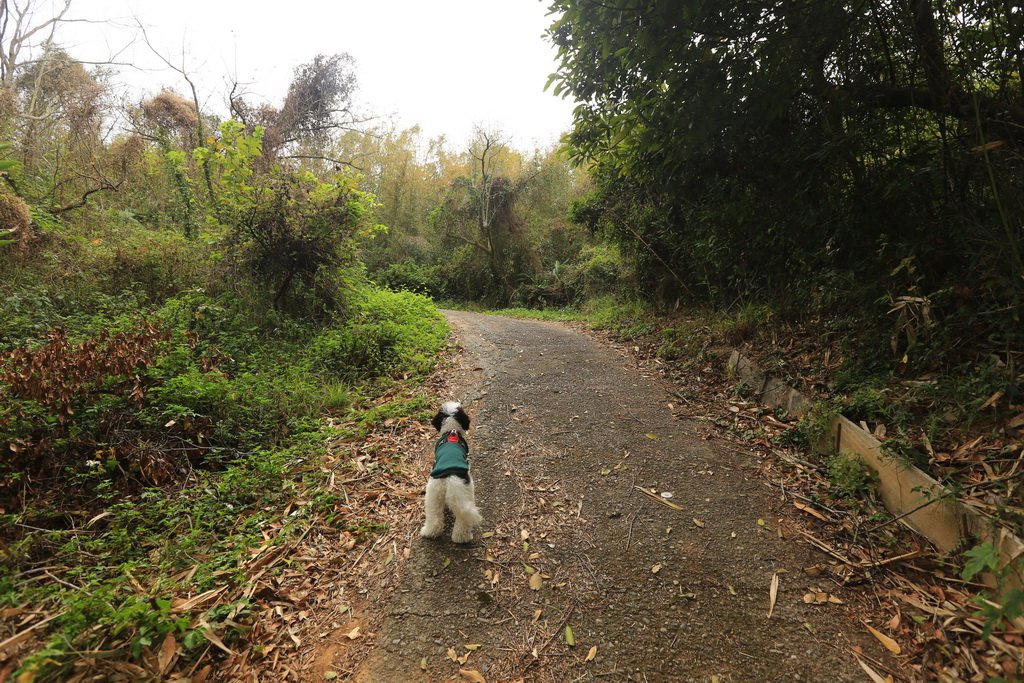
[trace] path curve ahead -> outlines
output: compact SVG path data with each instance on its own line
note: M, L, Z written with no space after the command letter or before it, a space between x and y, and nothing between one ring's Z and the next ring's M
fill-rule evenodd
M801 598L813 588L846 598L828 575L809 576L805 569L825 563L825 557L792 538L797 535L778 493L759 476L757 459L712 436L706 426L673 416L669 384L643 371L632 358L565 325L458 312L446 313L464 350L464 367L454 385L474 419L470 440L477 498L486 522L473 545L457 547L447 538L412 542L412 554L379 633L377 649L361 679L391 682L473 680L458 669L478 671L489 683L497 681L866 681L849 648L858 644L867 656L884 660L885 654L845 604L806 605ZM635 487L669 493L678 510L659 503ZM768 619L769 595L773 575L780 577L777 605ZM530 569L542 573L540 590L530 589ZM449 650L468 658L461 665L450 660ZM576 645L567 646L565 627L571 627ZM424 443L423 470L429 470L428 444Z

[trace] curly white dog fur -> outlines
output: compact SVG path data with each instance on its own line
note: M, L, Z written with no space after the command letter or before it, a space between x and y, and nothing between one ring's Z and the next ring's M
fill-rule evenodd
M435 463L426 486L425 509L425 522L421 530L421 537L432 538L440 536L444 530L444 508L449 508L456 517L451 538L454 543L468 543L472 541L473 531L482 521L482 517L475 504L474 485L469 473L468 454L469 450L465 435L469 428L470 419L459 402L450 401L443 404L431 422L440 434L435 444Z

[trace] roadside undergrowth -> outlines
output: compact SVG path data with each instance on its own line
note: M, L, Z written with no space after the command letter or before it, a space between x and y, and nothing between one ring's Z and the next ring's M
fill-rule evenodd
M18 681L135 680L205 680L248 638L267 601L260 591L291 562L288 551L317 529L342 536L352 548L368 547L388 526L373 514L374 504L359 504L362 486L393 477L399 465L360 445L399 422L426 415L433 401L422 387L448 337L447 323L425 297L366 288L352 297L347 315L335 324L301 323L280 315L254 320L241 301L198 291L172 298L157 307L131 306L112 316L102 311L69 329L41 332L35 340L13 348L0 360L0 442L11 450L0 471L0 563L0 681L14 675ZM358 457L341 457L342 450L359 449Z

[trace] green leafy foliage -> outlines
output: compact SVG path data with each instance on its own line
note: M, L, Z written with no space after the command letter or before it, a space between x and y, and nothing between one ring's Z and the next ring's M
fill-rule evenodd
M422 373L432 365L434 354L440 349L448 335L447 323L425 296L409 292L393 292L386 290L366 290L354 302L352 313L344 327L323 333L312 341L308 348L310 363L315 370L340 379L361 379Z
M1007 579L1013 573L1015 564L1019 558L1015 558L1004 567L998 551L991 543L984 542L964 552L966 560L961 574L966 581L974 580L980 573L990 573L995 577L997 588L994 595L981 594L974 599L980 610L974 615L984 621L982 637L986 639L1004 622L1010 622L1024 615L1024 590L1017 586L1011 585Z
M914 13L890 1L856 6L802 2L780 8L777 3L757 2L731 6L685 1L582 3L555 0L549 36L559 51L560 67L548 83L555 92L579 100L567 146L577 163L592 164L593 191L573 207L573 218L596 234L614 240L635 262L643 290L665 299L703 299L724 307L739 301L766 301L785 316L814 316L841 308L856 315L863 338L896 338L896 358L912 368L933 368L963 337L996 339L1018 345L1024 276L1019 211L1024 157L1005 148L1019 141L1023 114L1014 51L1023 38L1008 6L997 3L916 3Z
M65 679L82 651L113 640L125 648L117 655L138 660L174 633L186 659L201 655L208 643L198 619L228 642L247 628L250 605L244 600L185 615L172 609L172 598L233 584L270 528L283 543L317 511L338 519L358 539L380 532L380 524L341 516L324 491L319 457L340 432L322 417L342 415L368 432L380 421L425 412L426 396L377 400L400 382L415 384L432 368L448 337L448 326L431 301L422 295L378 289L366 283L356 249L377 232L375 199L345 174L320 177L300 167L264 164L262 131L230 120L205 141L195 139L188 108L170 96L154 146L124 160L130 177L151 183L149 195L130 206L82 207L89 220L65 213L32 212L44 238L31 250L7 250L0 255L0 507L0 520L0 604L50 606L59 617L47 626L48 641L20 664L19 674L39 680ZM13 580L38 562L61 574L60 582ZM310 502L289 514L282 513L300 495Z
M374 275L375 282L395 291L405 290L434 298L442 298L446 291L446 284L442 276L442 266L435 264L424 264L410 259L403 261L392 263L377 271Z
M384 228L373 221L376 198L359 188L355 178L337 174L328 181L305 169L275 165L267 169L262 161L265 132L259 125L250 130L240 122L229 119L205 145L194 149L193 156L199 168L209 175L215 203L207 221L211 235L219 238L234 275L246 279L277 309L301 315L325 315L342 311L347 290L354 288L360 276L356 251L358 245Z
M999 556L997 551L991 543L982 543L966 551L963 555L967 558L962 573L964 580L969 581L973 580L979 573L996 570L999 565Z
M18 235L7 220L4 220L4 224L0 228L0 248L16 244ZM5 159L0 160L0 177L18 168L20 164L14 159ZM5 155L9 154L12 146L10 143L0 143L0 155ZM7 212L0 210L0 215ZM6 219L6 215L1 217Z
M91 326L138 331L144 319L161 331L144 350L145 363L136 365L137 379L126 381L123 369L104 366L107 357L135 362L117 335L97 347L91 328L80 329L54 349L43 346L22 354L46 352L75 359L84 354L78 344L101 353L86 357L93 373L84 375L67 359L51 366L63 369L46 380L62 390L37 392L58 398L53 411L42 399L14 392L10 377L1 382L0 443L5 446L0 506L21 495L29 473L32 502L18 519L54 520L45 534L4 526L4 577L40 558L61 569L63 583L0 582L0 604L62 604L47 645L23 663L22 670L59 678L99 626L107 636L129 642L131 658L157 645L172 632L192 657L206 641L194 617L170 611L171 598L223 586L251 556L247 550L266 541L262 529L281 525L280 511L303 491L317 489L313 479L326 476L319 467L308 467L338 433L317 419L324 411L346 412L393 386L395 377L415 381L430 370L448 335L448 327L429 299L412 293L362 288L352 294L351 316L331 326L272 313L254 320L249 304L227 293L214 297L196 290L165 302L162 306L87 318ZM383 402L371 410L352 414L365 431L386 419L425 414L432 400L418 396ZM247 603L223 606L202 615L216 634L229 641L247 622ZM281 540L300 529L312 509L332 509L332 502L317 499L301 514L286 517ZM345 527L360 537L380 530L354 520ZM70 404L62 401L64 391L79 396L72 379L91 389ZM101 521L86 535L75 533L102 509ZM21 457L30 451L36 460L26 465ZM19 419L3 422L14 410Z
M424 143L417 128L399 131L384 129L346 136L340 143L345 155L373 159L363 183L380 201L375 217L389 228L361 245L360 253L374 282L396 289L406 289L466 305L475 302L491 305L563 306L573 302L578 293L563 277L589 242L582 230L565 222L565 209L586 181L586 175L571 168L564 155L554 149L525 153L508 146L499 132L477 131L467 148L453 154L440 139Z
M654 329L655 311L648 307L640 299L631 299L622 301L611 295L604 295L587 301L581 309L595 328L611 330L624 339L628 340L648 334Z
M841 453L831 457L828 461L827 466L830 480L838 489L841 495L848 497L853 497L864 495L874 489L874 478L872 473L864 463L857 457L849 454Z

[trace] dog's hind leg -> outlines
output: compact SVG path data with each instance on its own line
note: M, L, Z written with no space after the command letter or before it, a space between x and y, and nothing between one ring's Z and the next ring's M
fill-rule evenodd
M419 535L424 538L432 538L442 535L444 528L444 511L446 495L447 479L440 479L430 478L427 483L424 506L425 512L425 522Z
M449 481L446 498L448 507L452 510L455 516L455 522L452 534L452 541L456 543L468 543L472 541L473 529L482 523L482 517L475 503L473 482L466 483L453 477Z

